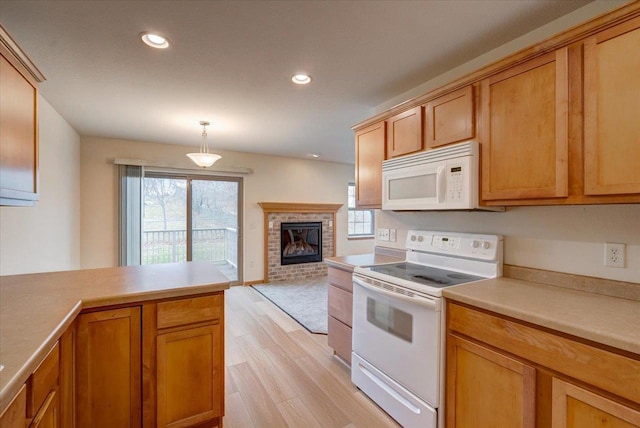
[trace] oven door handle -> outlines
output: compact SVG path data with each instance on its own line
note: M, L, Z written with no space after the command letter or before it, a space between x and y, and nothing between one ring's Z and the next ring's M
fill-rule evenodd
M353 282L358 285L370 291L384 295L388 297L419 305L434 311L440 311L440 299L431 299L422 296L414 297L406 296L402 294L393 292L370 284L355 276L353 276Z

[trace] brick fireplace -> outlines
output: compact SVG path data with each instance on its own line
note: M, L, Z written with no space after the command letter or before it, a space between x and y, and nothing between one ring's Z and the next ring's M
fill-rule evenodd
M280 281L319 276L327 273L327 268L323 258L335 255L335 232L336 214L343 204L276 203L272 202L260 202L264 215L265 256L264 265L264 282L275 281ZM317 258L311 262L307 256L313 256ZM312 232L306 232L307 227ZM319 249L315 247L321 245Z

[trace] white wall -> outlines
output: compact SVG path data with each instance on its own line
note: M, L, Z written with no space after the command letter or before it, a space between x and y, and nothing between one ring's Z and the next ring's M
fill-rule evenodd
M0 275L77 269L80 265L80 138L64 119L41 97L39 97L39 170L40 200L32 207L0 207Z
M376 217L377 227L398 228L398 239L396 243L378 242L382 246L402 247L408 228L431 230L504 234L505 263L529 267L640 283L640 204L630 205L606 206L522 207L510 208L504 213L460 212L434 213L410 213L378 212ZM594 1L578 10L462 65L378 106L375 111L381 112L399 103L428 92L502 58L622 5L628 1ZM623 269L604 267L604 242L627 243L627 267Z
M396 243L378 242L383 246L402 248L408 230L413 228L427 230L499 234L504 235L504 262L508 264L617 280L640 283L640 204L622 205L524 207L508 208L506 212L413 212L409 213L381 211L376 216L377 227L398 228L398 239ZM627 267L623 269L604 266L604 242L626 243Z
M254 173L244 176L244 282L263 280L264 239L263 213L257 202L341 203L345 206L337 213L336 228L337 233L336 254L342 255L372 252L374 240L347 240L347 185L354 177L353 165L215 150L224 156L216 165L252 168ZM114 158L142 159L179 168L193 169L190 159L184 155L194 147L88 137L82 139L81 149L82 205L82 232L81 243L83 268L113 266L117 265L117 209L118 205L117 168L113 163Z

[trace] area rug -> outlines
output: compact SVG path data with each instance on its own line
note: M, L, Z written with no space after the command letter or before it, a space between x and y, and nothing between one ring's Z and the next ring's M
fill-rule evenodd
M293 281L277 282L254 285L252 287L285 312L305 328L312 333L327 334L327 297L328 289L327 276L305 279L297 281Z

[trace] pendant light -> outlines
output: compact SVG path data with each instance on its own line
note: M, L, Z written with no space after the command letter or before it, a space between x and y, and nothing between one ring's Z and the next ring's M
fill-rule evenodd
M190 153L186 155L197 165L203 168L209 167L222 157L217 154L209 153L207 141L207 136L206 127L211 124L207 121L199 121L200 125L203 126L202 137L202 141L200 147L200 152L196 153Z

